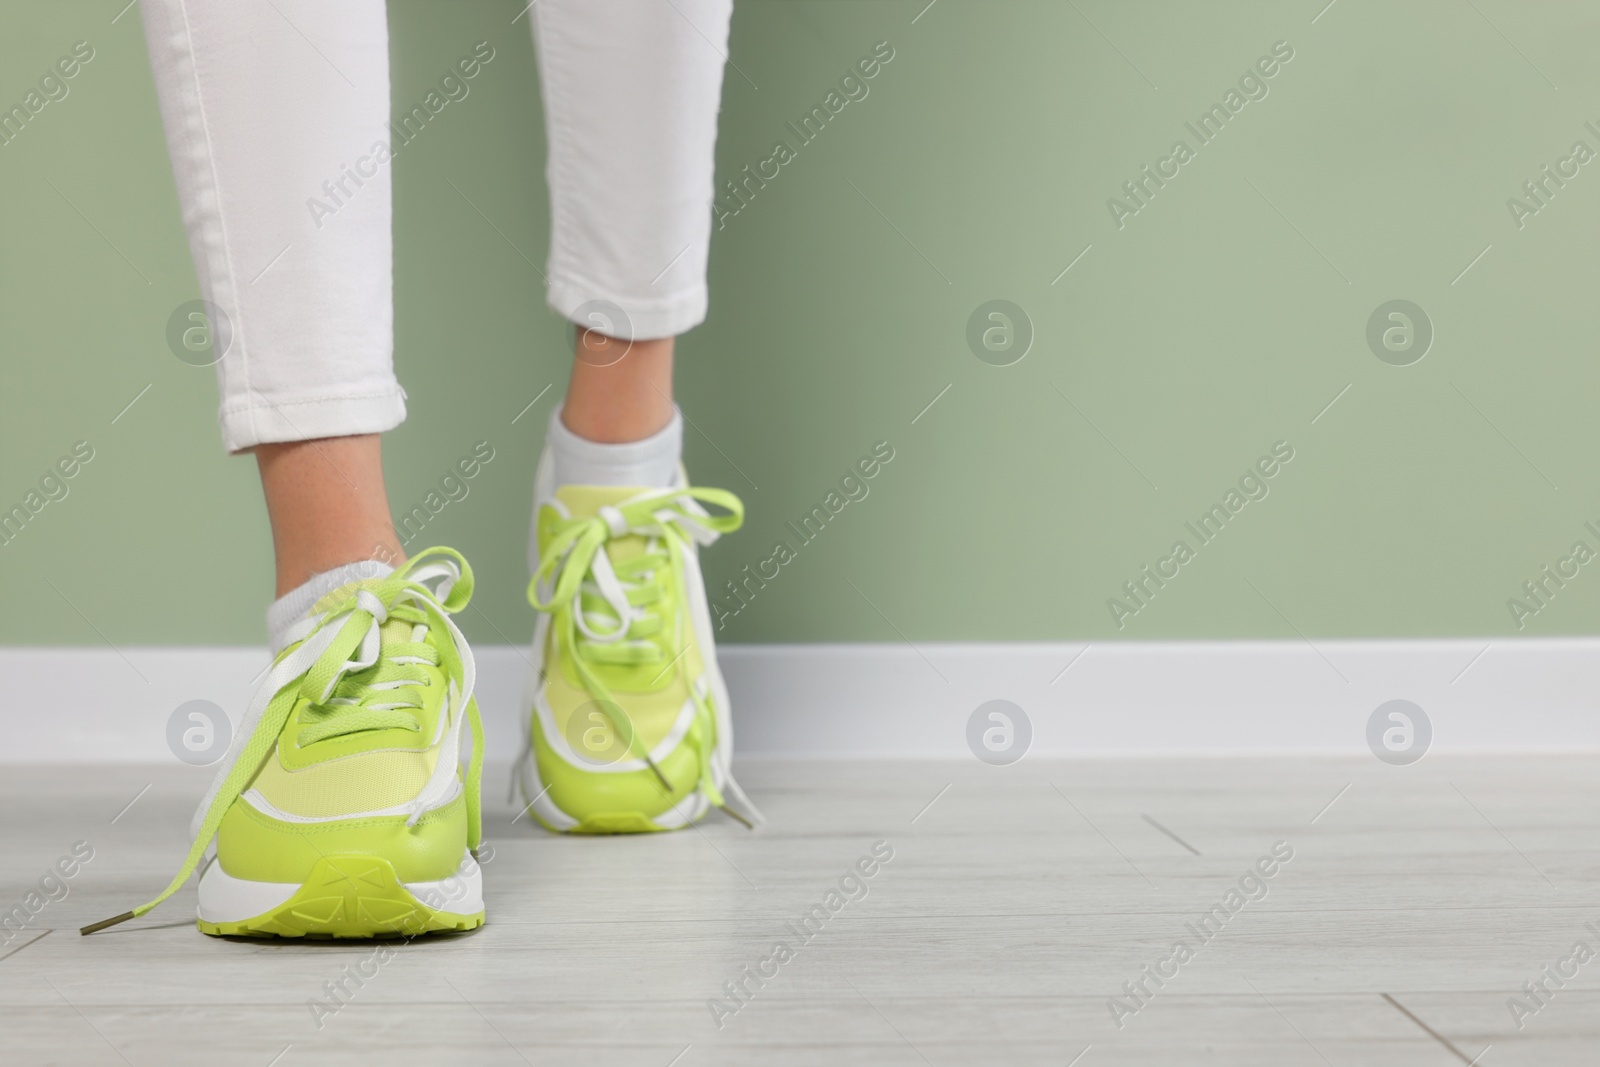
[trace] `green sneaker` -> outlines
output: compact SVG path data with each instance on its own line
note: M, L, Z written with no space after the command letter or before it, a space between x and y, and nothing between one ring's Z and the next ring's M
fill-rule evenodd
M244 716L229 757L195 816L193 845L179 872L157 898L117 917L83 928L85 934L143 915L177 891L199 864L214 836L218 847L199 878L198 928L212 935L365 938L472 929L484 923L481 873L471 851L479 844L482 731L474 696L474 656L450 617L470 600L473 574L463 558L451 549L433 548L419 554L387 578L357 581L327 594L293 630ZM464 725L471 728L472 756L464 776L459 767Z
M761 818L730 775L732 742L727 689L718 667L697 549L741 525L744 506L734 494L719 489L689 488L680 470L680 487L660 489L552 485L548 457L540 464L535 503L535 566L528 597L538 613L524 703L528 735L517 775L528 811L549 830L574 833L621 833L677 829L700 819L714 806L749 826ZM726 512L712 517L701 504Z

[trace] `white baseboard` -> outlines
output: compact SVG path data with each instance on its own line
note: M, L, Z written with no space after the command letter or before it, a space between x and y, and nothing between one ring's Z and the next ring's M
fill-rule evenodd
M1135 755L1224 755L1302 752L1334 755L1364 753L1366 723L1376 705L1397 697L1418 703L1432 720L1434 751L1600 749L1600 638L1410 640L1183 642L1080 644L892 644L727 646L720 651L733 699L737 749L744 754L838 757L969 757L966 722L979 703L998 698L1017 703L1032 721L1032 756ZM212 700L237 721L265 659L264 648L46 648L0 647L0 714L6 727L0 762L152 762L172 759L166 741L166 722L177 705L192 699ZM517 707L526 663L521 647L479 646L479 696L493 762L509 761L520 736Z

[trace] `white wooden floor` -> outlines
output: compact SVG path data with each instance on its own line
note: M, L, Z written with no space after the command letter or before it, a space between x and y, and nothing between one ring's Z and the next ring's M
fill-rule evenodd
M740 777L772 822L756 834L715 818L701 830L646 838L566 839L544 834L500 805L487 817L494 854L486 869L489 923L475 934L402 943L380 964L369 945L213 940L194 930L192 886L149 917L85 939L75 929L149 897L182 857L188 818L209 772L184 768L7 768L0 778L0 910L22 903L32 884L80 839L95 850L61 902L51 903L0 950L0 1063L73 1065L566 1064L656 1067L726 1064L1356 1065L1592 1065L1600 1062L1600 956L1517 1027L1506 1001L1583 941L1600 954L1600 757L1429 758L1411 767L1303 758L1176 762L866 763L744 762ZM1118 1030L1107 1001L1160 957L1206 911L1278 840L1294 848L1263 900L1246 905ZM895 856L806 944L788 930L880 839ZM720 1030L706 1004L782 939L796 952ZM350 966L376 972L333 1014L307 1006Z

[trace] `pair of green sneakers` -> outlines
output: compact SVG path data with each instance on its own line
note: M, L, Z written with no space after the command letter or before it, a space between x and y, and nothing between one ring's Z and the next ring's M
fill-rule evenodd
M474 929L484 922L482 875L475 854L482 838L480 789L485 740L474 695L475 663L464 636L452 620L472 596L473 573L460 553L432 547L386 577L356 581L324 596L288 636L237 730L234 745L193 820L194 841L181 868L160 896L122 915L82 928L85 934L143 915L174 894L200 866L198 928L212 935L367 938ZM760 818L731 778L729 702L716 657L697 549L742 524L743 505L731 492L680 485L667 490L553 485L546 456L535 488L535 570L528 597L538 613L524 704L525 738L513 779L531 816L553 832L625 833L681 828L719 807L747 825ZM470 729L470 756L463 773L460 756Z

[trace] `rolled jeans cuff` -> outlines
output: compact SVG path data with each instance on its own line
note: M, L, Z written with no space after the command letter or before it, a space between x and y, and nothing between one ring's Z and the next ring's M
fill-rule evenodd
M671 294L643 299L612 292L584 280L552 273L548 282L547 301L552 309L577 325L626 340L645 340L674 337L687 331L705 320L708 307L708 289L704 282ZM623 329L608 320L613 313L609 309L584 307L600 302L613 304L627 317Z
M262 444L299 441L331 437L381 433L393 429L404 421L406 414L405 393L396 383L392 388L378 393L307 398L275 402L254 401L224 405L218 413L224 445L231 454Z

